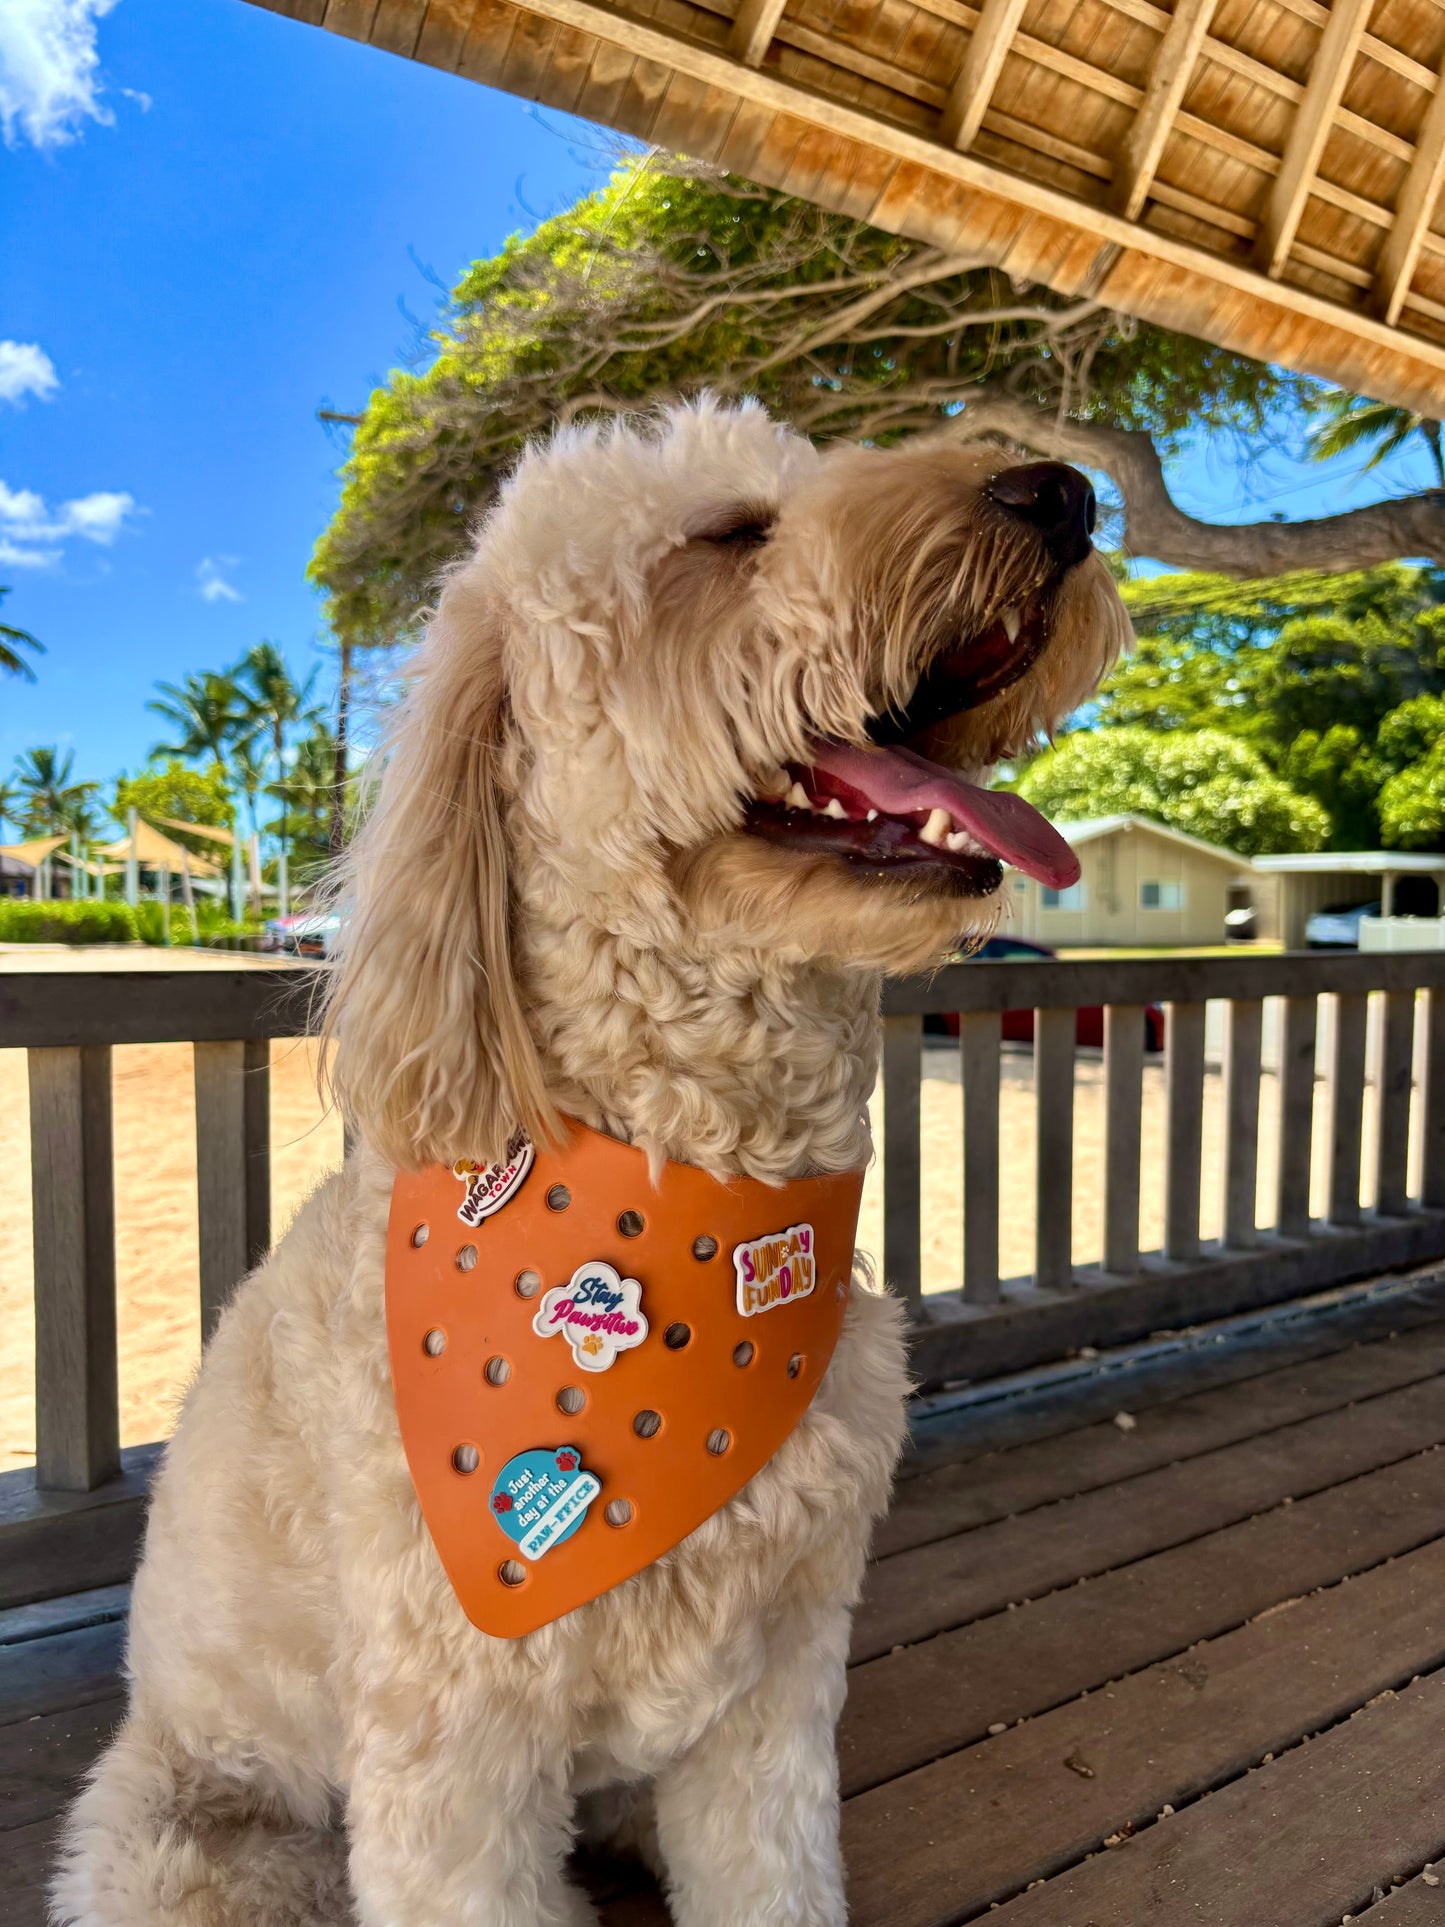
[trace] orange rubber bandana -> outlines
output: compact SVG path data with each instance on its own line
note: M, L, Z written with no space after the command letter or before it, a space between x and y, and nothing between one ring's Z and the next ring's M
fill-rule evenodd
M395 1179L386 1247L386 1318L396 1404L407 1461L430 1534L467 1617L486 1634L516 1638L557 1619L653 1563L735 1496L777 1451L805 1414L833 1353L846 1311L863 1174L859 1171L770 1185L743 1177L720 1182L694 1167L668 1161L655 1188L644 1152L570 1121L556 1150L538 1150L519 1132L499 1165L434 1166Z

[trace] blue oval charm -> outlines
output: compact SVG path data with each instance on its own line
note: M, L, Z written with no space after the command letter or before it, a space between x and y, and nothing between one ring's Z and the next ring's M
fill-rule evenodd
M503 1466L495 1482L490 1503L494 1518L526 1558L536 1560L577 1531L591 1503L601 1494L600 1481L582 1466L578 1448L564 1445L553 1449L537 1448L516 1455Z

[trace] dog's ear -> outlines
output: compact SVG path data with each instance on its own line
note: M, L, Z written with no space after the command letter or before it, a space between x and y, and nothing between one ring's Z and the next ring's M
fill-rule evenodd
M558 1126L519 996L511 952L511 907L500 775L504 702L501 625L474 563L452 578L426 634L413 683L392 735L375 804L355 838L339 883L343 922L327 1005L325 1034L332 1048L327 1080L351 1126L400 1168L464 1157L499 1159L518 1125L545 1140Z

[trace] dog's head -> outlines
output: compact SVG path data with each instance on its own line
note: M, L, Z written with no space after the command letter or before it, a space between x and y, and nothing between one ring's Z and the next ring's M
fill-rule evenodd
M447 578L392 745L378 801L354 848L351 907L332 1006L340 1089L368 1135L398 1162L495 1153L518 1123L545 1128L551 1116L519 989L515 926L583 929L645 950L892 970L922 966L995 921L1005 863L1058 887L1078 875L1069 847L1027 803L985 788L993 764L1022 750L1086 698L1129 634L1123 607L1091 542L1093 493L1075 470L936 441L820 452L755 408L681 410L645 426L569 431L524 459L468 558Z

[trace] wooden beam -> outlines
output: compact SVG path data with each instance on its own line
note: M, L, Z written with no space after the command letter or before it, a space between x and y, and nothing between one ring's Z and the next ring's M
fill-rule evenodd
M784 12L788 0L743 0L734 20L729 40L729 51L738 59L750 67L760 67Z
M1116 208L1129 220L1137 219L1146 201L1165 146L1208 33L1217 0L1179 0L1155 54L1140 109L1130 129L1115 179L1113 197Z
M1394 220L1380 253L1371 300L1374 312L1391 325L1395 324L1403 307L1445 180L1445 84L1440 84L1430 102L1416 146L1415 155L1398 200Z
M1279 278L1288 257L1316 172L1369 20L1374 0L1334 0L1310 68L1304 96L1298 108L1256 243L1256 262L1272 278Z
M1024 10L1025 0L984 0L963 61L944 108L941 137L949 145L962 152L973 146L1005 59Z

